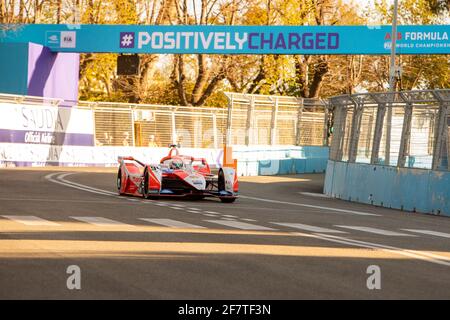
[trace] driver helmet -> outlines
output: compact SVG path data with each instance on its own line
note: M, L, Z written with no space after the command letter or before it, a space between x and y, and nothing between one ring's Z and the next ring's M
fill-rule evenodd
M178 159L174 159L173 161L172 159L171 166L170 164L171 169L181 169L183 165L183 164L182 160Z

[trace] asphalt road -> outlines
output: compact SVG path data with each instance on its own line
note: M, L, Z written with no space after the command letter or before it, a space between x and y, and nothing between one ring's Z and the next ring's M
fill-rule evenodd
M0 299L7 299L308 299L377 299L450 298L450 218L403 212L346 202L321 196L323 174L275 177L247 177L240 180L240 197L234 204L223 204L213 199L200 201L164 200L153 201L130 197L120 197L115 194L115 173L98 170L70 170L58 168L49 170L0 169ZM81 290L67 288L67 268L73 265L80 267ZM372 265L379 266L381 288L369 290L367 268Z

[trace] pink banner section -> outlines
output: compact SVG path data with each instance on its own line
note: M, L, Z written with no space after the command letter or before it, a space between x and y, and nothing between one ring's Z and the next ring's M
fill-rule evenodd
M49 48L33 43L28 43L28 90L27 94L33 96L38 96L50 98L58 98L67 101L66 105L73 105L78 99L79 62L79 53L59 53L51 52Z

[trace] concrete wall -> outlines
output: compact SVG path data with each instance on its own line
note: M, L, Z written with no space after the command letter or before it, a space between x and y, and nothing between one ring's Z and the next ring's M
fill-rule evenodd
M324 193L335 198L403 210L445 215L450 216L450 172L408 168L399 168L386 166L340 162L329 160L327 164Z

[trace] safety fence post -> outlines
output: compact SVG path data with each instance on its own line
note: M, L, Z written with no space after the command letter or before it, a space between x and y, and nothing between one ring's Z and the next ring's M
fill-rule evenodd
M301 145L301 133L302 135L301 128L301 123L302 115L304 108L304 99L301 98L297 113L297 117L296 134L296 144L297 146Z
M361 121L363 112L364 104L359 97L355 98L352 96L350 97L354 104L353 110L353 114L351 132L351 137L349 149L348 160L349 163L353 163L356 161L359 138L361 125Z
M251 139L252 121L254 106L254 101L255 99L253 95L251 95L250 98L250 102L247 109L246 127L245 140L245 145L250 145L252 139Z
M334 108L335 116L333 128L333 134L331 142L330 159L337 161L341 161L343 156L343 140L345 133L345 126L347 114L347 106L335 102L331 99L331 104Z
M386 104L384 103L380 103L380 101L377 101L378 105L376 119L375 128L374 132L370 163L373 164L378 164L379 162L379 153L383 131L383 125L386 112ZM373 98L376 95L372 95Z
M327 103L322 101L324 110L324 119L323 138L323 146L328 146L329 142L328 141L328 134L329 130L328 126L329 120L329 111L328 109L329 107Z
M132 134L131 132L132 141L132 145L133 147L137 145L136 144L135 138L136 140L135 131L135 114L134 110L130 105L129 109L131 113L131 128Z
M437 170L441 164L445 147L447 147L448 141L447 143L448 137L448 102L442 101L441 99L436 124L433 151L432 170Z
M217 127L217 116L215 112L213 113L212 113L213 131L213 140L214 148L217 149L218 147Z
M229 98L227 94L227 98L228 102L227 117L226 129L225 140L225 145L230 145L232 142L232 130L231 132L232 124L232 117L233 99L233 94L231 94Z
M270 138L270 145L274 145L276 141L277 136L276 135L277 125L276 127L278 112L278 106L279 108L278 101L278 97L275 97L275 100L272 107L271 119Z
M405 167L406 162L406 158L408 151L410 142L411 130L412 119L413 109L413 104L408 100L404 108L404 119L402 129L400 144L397 165L397 167ZM401 95L402 98L405 99L402 94Z
M172 144L177 144L178 136L177 138L176 127L176 122L175 113L173 110L171 113L171 120L172 138Z

